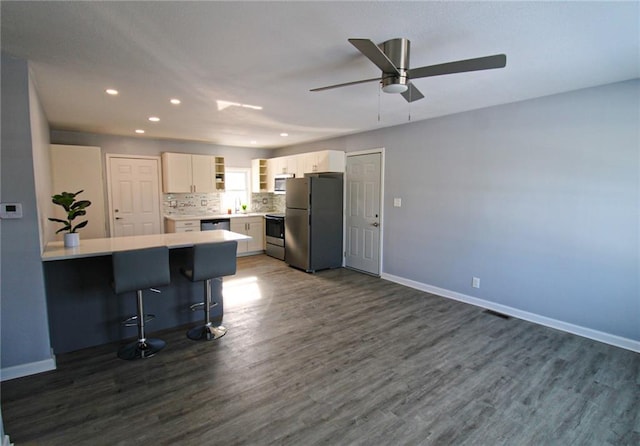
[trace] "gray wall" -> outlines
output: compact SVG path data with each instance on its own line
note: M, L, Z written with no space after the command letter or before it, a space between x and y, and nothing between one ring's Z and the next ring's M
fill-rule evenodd
M33 152L48 144L48 128L41 109L31 111L34 115L34 121L38 127L32 137L30 110L28 65L25 61L9 57L2 54L1 85L2 94L1 101L1 159L0 198L2 202L22 202L24 218L14 220L0 220L0 277L1 368L39 362L51 359L47 317L47 312L41 256L41 247L36 195ZM38 102L34 100L33 105L39 106ZM42 122L46 129L43 134Z
M636 341L640 340L640 138L639 134L640 80L636 80L495 107L278 150L276 156L322 149L353 151L385 147L384 248L383 272L393 275ZM481 277L481 289L471 288L471 276ZM402 208L392 207L393 197L402 197Z

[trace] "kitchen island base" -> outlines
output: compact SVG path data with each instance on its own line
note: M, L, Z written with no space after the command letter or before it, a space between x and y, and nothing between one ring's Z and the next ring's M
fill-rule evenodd
M55 355L94 346L136 338L136 327L123 326L122 321L136 312L136 300L127 294L116 295L111 286L112 278L112 262L111 255L42 262L45 276L51 345ZM168 286L159 287L160 295L145 290L145 311L157 317L147 326L148 333L201 321L202 317L200 312L192 312L189 306L201 300L202 284L191 282L180 274L180 268L187 264L190 248L176 248L169 251L171 282ZM215 324L220 325L223 315L222 280L214 280L212 284L212 301L218 303L212 310L211 317Z

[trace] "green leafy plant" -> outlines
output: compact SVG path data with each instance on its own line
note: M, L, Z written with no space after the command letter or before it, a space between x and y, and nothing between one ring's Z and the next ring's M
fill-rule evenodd
M47 218L51 221L63 224L64 226L57 231L56 234L65 231L69 233L74 233L88 224L88 220L82 221L74 226L71 222L78 217L86 215L86 208L90 206L91 202L88 200L80 200L76 201L76 196L83 192L83 189L75 193L64 192L52 196L52 202L57 205L62 206L67 214L67 220L64 220L56 218Z
M242 204L241 206L243 211L246 211L247 208L247 204Z

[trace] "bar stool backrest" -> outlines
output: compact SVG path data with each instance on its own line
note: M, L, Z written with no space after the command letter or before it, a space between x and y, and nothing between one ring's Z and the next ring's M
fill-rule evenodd
M132 291L141 290L170 284L169 251L167 247L155 247L142 249L116 252L112 253L112 259L114 283L114 289L116 294Z
M225 241L225 242L202 244L195 245L193 250L192 281L199 281L233 275L236 273L236 263L237 241Z

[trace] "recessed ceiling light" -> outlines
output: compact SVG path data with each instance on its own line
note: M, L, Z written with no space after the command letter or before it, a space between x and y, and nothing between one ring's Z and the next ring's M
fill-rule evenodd
M118 90L112 89L106 89L105 92L110 95L117 95L119 94Z
M137 129L136 128L135 133L140 134L144 134L145 132L145 130L141 129Z
M160 119L159 118L155 116L152 116L148 118L149 121L156 122L160 121Z
M284 133L284 132L280 134L280 136L285 137L289 136L289 135L288 133Z
M174 105L178 105L182 102L179 99L173 98L171 100L170 98L170 103Z

